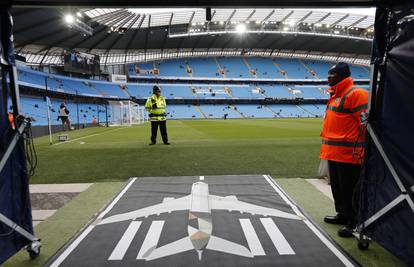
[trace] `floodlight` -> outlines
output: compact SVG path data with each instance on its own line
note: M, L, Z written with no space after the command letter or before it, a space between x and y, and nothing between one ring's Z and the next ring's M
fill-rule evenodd
M323 25L321 23L317 23L313 26L317 27L321 27Z
M284 31L288 31L290 29L288 27L284 27L283 30Z
M288 24L291 26L295 26L295 21L291 20L293 21L289 21Z
M66 14L64 18L66 23L68 24L72 24L74 22L74 18L73 15L69 14Z
M246 25L244 24L238 24L236 27L236 31L239 33L244 33L246 30Z
M73 15L69 13L64 16L64 19L66 23L69 28L77 30L84 34L91 36L93 35L93 28L87 24L82 21L78 15L77 14L78 18L75 19L74 15ZM107 31L109 32L114 30L112 29L111 29Z
M82 18L83 17L81 12L77 12L76 14L77 16Z

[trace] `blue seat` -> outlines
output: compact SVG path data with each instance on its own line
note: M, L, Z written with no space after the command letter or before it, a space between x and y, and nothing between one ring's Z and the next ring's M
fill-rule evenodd
M272 59L268 58L257 58L253 57L251 58L247 58L247 60L252 68L256 71L256 76L259 78L284 79L285 78L279 71L277 67L273 64Z
M225 58L219 57L221 58L217 58L221 68L225 70L225 73L226 77L231 78L254 78L254 77L250 72L248 67L245 63L242 58Z
M314 79L314 78L310 72L297 60L299 59L294 59L276 58L275 61L286 73L289 79Z

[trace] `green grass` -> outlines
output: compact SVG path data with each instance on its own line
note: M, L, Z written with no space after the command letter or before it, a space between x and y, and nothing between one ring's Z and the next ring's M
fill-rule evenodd
M321 127L321 119L252 119L248 120L230 120L168 121L168 133L172 146L163 146L159 136L159 143L155 146L148 146L150 130L150 124L121 128L92 128L70 132L71 142L49 145L47 137L42 137L35 140L39 163L35 176L31 178L31 183L56 183L122 181L134 176L142 177L151 176L211 175L222 174L271 174L278 177L314 177L318 166L318 156L320 144L319 134Z

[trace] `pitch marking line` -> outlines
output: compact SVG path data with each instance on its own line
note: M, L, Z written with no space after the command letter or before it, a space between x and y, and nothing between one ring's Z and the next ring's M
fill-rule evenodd
M326 246L343 262L345 266L350 267L355 266L347 257L334 246L332 242L330 242L314 224L308 219L304 215L291 200L287 197L285 192L276 183L270 175L262 175L271 186L282 198L288 205L290 205L296 214L304 218L303 221Z
M59 257L55 260L53 262L50 266L51 267L58 267L68 256L80 243L93 229L95 227L96 223L91 223L72 243L69 247L65 249ZM103 218L105 214L109 212L125 193L137 179L136 177L132 179L118 195L107 207L98 217L94 222L98 221Z
M103 134L110 132L111 132L122 129L126 128L128 127L122 127L118 128L109 130L99 133L88 135L81 137L69 140L69 141L62 142L53 144L52 146L56 146L68 143L79 140L86 138L87 138Z

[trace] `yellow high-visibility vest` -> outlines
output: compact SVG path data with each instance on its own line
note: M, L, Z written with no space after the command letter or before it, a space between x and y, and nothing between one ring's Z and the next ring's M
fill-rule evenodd
M153 121L161 121L166 120L166 101L164 97L163 96L157 97L155 94L153 95L147 99L145 106L145 107L148 113L149 111L150 120Z

